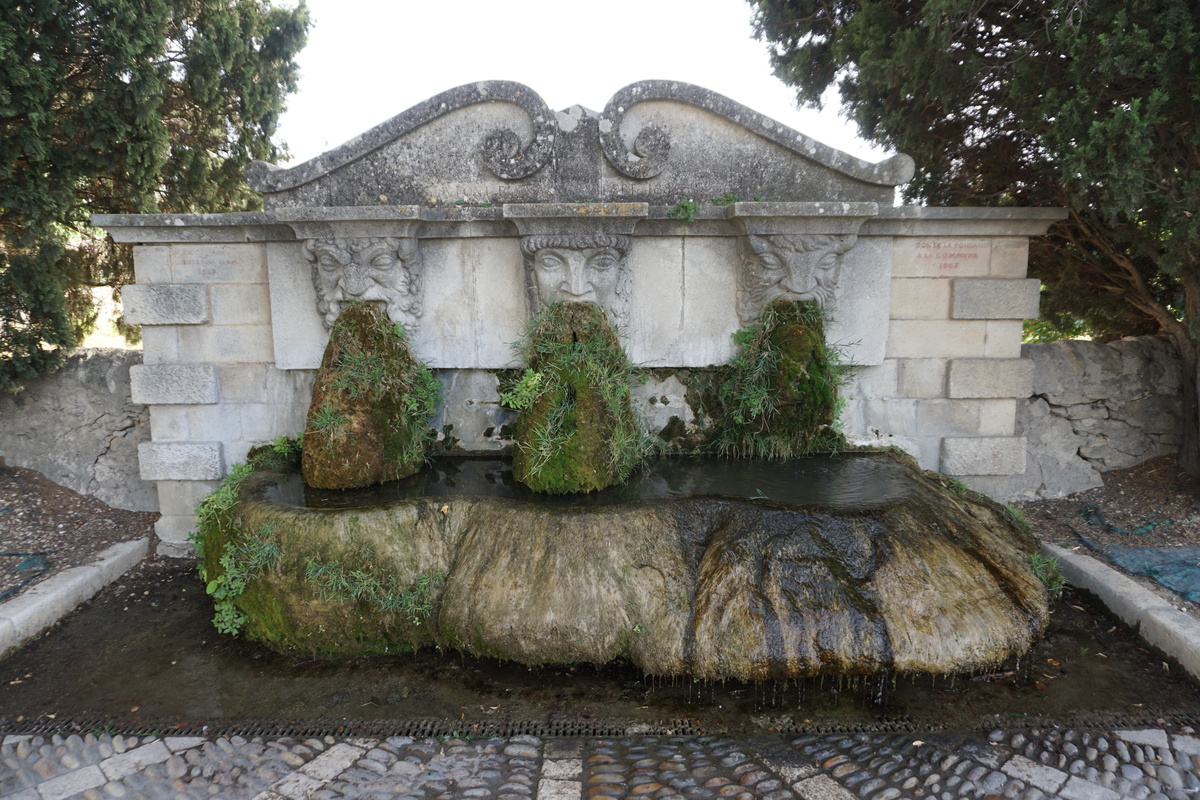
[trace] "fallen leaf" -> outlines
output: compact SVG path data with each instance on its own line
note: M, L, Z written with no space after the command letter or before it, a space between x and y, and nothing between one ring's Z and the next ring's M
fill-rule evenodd
M1060 666L1060 662L1052 658L1047 658L1046 660L1048 664L1052 665L1053 666Z
M1047 690L1048 686L1040 681L1033 682L1033 687L1038 690Z

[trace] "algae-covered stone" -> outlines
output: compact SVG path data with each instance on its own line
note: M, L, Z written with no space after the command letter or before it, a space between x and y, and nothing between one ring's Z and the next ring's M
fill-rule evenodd
M430 370L418 362L408 350L402 329L392 323L380 308L369 304L347 304L334 324L315 383L303 441L302 470L306 483L319 488L355 488L393 480L415 473L423 464L435 436L428 423L435 409L438 385Z
M780 299L767 306L758 325L738 332L735 338L744 351L733 361L729 379L717 391L723 408L722 430L716 444L726 454L776 458L840 450L843 441L835 429L839 375L834 352L824 341L824 312L813 302Z
M1027 651L1048 623L1047 593L1029 565L1038 543L999 506L982 496L951 492L937 476L888 460L909 487L899 495L845 507L797 505L703 495L600 505L539 505L502 497L434 496L333 512L286 506L269 498L279 476L255 472L238 487L238 496L202 544L208 580L220 580L231 553L253 553L252 538L265 536L279 549L269 568L258 570L234 603L247 618L245 633L281 649L340 655L370 655L432 645L526 663L602 663L623 658L652 674L761 680L830 674L959 673L992 668Z
M528 368L516 390L505 397L523 409L515 427L514 477L534 490L554 494L592 491L623 482L642 457L644 441L634 415L630 395L631 366L607 320L604 310L594 303L561 303L550 306L535 319L526 352Z

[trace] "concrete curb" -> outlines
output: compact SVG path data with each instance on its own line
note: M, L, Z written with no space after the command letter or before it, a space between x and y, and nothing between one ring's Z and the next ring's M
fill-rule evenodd
M1111 567L1094 558L1052 544L1042 543L1041 553L1056 558L1063 574L1070 584L1093 594L1118 618L1133 629L1142 640L1177 661L1194 680L1200 681L1200 621L1175 607L1167 600Z
M0 605L0 657L42 632L122 575L146 556L149 550L149 538L143 538L113 545L100 553L92 563L65 570L31 587L14 598Z

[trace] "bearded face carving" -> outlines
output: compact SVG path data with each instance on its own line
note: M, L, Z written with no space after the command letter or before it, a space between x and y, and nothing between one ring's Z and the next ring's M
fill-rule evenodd
M309 239L305 242L304 251L313 268L313 280L317 295L317 308L326 329L330 328L345 304L352 302L372 302L382 306L391 320L411 331L415 330L422 312L420 262L416 239L382 237L338 238Z
M524 260L527 291L531 312L535 314L545 305L557 302L593 302L603 307L614 326L623 326L627 319L630 284L628 257L631 245L630 237L622 235L599 234L570 236L540 235L523 237L521 244Z
M739 272L738 311L740 322L745 326L756 323L764 307L778 298L812 301L829 311L834 298L843 256L856 243L857 237L853 235L750 235L746 237L751 253L744 258Z

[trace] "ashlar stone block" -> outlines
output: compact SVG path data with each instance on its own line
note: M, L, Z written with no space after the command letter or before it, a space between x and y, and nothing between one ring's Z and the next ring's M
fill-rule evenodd
M980 320L891 320L887 343L887 358L909 359L914 358L976 358L985 356L987 336L987 322Z
M1040 280L1029 279L955 278L954 282L951 315L954 319L989 320L1013 320L1037 318L1040 295Z
M1025 467L1027 443L1025 437L948 437L943 440L941 458L941 472L952 475L1006 475L1023 474Z
M203 284L159 284L134 284L125 287L122 293L124 311L127 323L141 325L193 325L207 323L211 317L207 289Z
M947 360L939 358L906 358L897 360L898 378L898 392L901 396L913 398L940 398L946 396Z
M219 481L225 474L221 442L148 442L140 444L138 449L141 475L144 480L161 481Z
M892 280L891 289L891 318L896 319L949 319L951 281L945 279L929 278L897 278Z
M134 273L138 284L168 283L172 282L171 257L171 246L156 245L158 246L141 245L133 248Z
M948 397L953 398L1024 398L1032 394L1032 362L1025 359L956 359L949 362L948 377Z
M219 396L216 367L210 364L162 364L148 365L135 365L130 368L131 391L133 402L152 405L165 404L209 404L218 402Z

